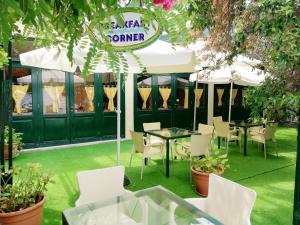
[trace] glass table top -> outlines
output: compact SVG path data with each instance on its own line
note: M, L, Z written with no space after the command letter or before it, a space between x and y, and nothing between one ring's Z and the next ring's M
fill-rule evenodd
M221 223L190 204L175 194L160 186L155 186L157 187L150 188L116 197L105 201L92 203L69 209L63 210L63 225L143 225L220 225Z
M261 122L252 122L236 121L231 121L230 124L231 126L246 127L262 126L265 124Z
M173 127L171 128L165 128L158 130L145 131L145 133L152 135L157 136L164 139L174 139L179 138L188 137L195 133L195 132L188 130L180 128Z

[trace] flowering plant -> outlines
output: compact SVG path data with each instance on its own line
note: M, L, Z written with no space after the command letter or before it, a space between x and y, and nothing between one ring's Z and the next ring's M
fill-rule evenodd
M177 0L153 0L153 4L157 6L163 6L164 11L165 10L169 10L171 9L173 5L177 3Z

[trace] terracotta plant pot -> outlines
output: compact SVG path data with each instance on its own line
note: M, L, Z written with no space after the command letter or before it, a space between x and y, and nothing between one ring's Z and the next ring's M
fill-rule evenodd
M14 212L6 213L0 213L0 224L3 225L40 225L42 221L43 206L46 200L45 196L42 200L35 205L26 209Z
M12 158L14 158L18 156L19 154L18 145L14 144L13 147L13 154ZM9 157L8 145L5 145L4 152L4 157L6 161L7 159L8 161Z
M192 176L193 174L194 181L196 188L197 193L202 196L206 197L208 196L209 180L209 173L200 172L195 170L193 166L191 166ZM221 171L216 174L218 175L222 175L224 172L224 170L219 170Z

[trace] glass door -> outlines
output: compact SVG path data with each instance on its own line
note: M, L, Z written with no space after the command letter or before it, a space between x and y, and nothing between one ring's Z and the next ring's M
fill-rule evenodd
M102 120L101 124L101 130L102 136L109 138L115 138L117 133L117 115L116 110L118 102L117 101L118 90L117 89L117 79L114 74L110 73L106 73L104 74L100 74L100 81L101 89L100 87L101 97L100 95L101 101L101 115ZM125 88L123 84L123 77L122 75L121 86L121 136L124 137L125 131L125 115L124 111L125 105L125 99L124 92Z
M22 141L26 143L32 143L36 141L35 135L34 122L34 110L33 106L36 106L36 101L33 101L33 90L37 88L33 84L33 78L32 74L34 69L29 68L25 67L21 67L20 65L14 65L12 72L12 87L13 119L12 123L17 132L23 133L22 137Z
M189 81L189 76L183 76L178 75L174 77L175 83L175 98L173 110L173 126L181 128L190 129L191 129L192 125L192 113L193 109L191 99L192 101L192 94L191 96L192 88L192 87Z
M173 94L174 96L174 86L172 83L172 76L170 75L157 75L155 76L154 77L154 113L155 113L154 117L156 121L160 121L162 127L172 127L173 125L173 121L172 123L173 116L172 112L174 107Z
M41 101L42 105L41 109L42 113L42 122L40 125L40 129L42 126L42 134L41 141L45 142L52 141L68 141L70 137L69 128L69 116L67 111L69 103L69 93L68 89L66 85L66 73L61 71L51 70L46 70L42 69L41 72Z
M72 128L71 131L71 137L72 141L79 140L83 138L94 138L99 135L97 135L98 122L96 116L97 118L97 109L99 112L99 104L95 104L97 103L95 96L95 94L99 88L99 85L95 85L95 75L92 74L85 78L78 72L73 73L75 74L69 73L70 83L70 119L71 117L70 123Z
M140 74L135 76L135 85L134 92L135 100L134 98L135 106L135 116L134 129L138 131L143 131L143 123L148 122L154 122L154 114L153 110L154 106L153 95L153 78L152 76Z

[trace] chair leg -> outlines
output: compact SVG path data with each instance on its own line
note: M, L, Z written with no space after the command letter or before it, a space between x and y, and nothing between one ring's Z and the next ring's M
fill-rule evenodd
M226 138L226 151L227 153L226 154L228 155L228 150L229 140L230 139Z
M190 180L190 184L192 184L192 173L191 169L192 163L192 157L190 157L190 164L189 169L190 173L189 171Z
M277 145L276 141L274 142L275 148L275 149L277 157L279 157L277 149Z
M161 154L162 158L162 164L163 176L165 173L165 166L164 157L163 153Z
M143 178L143 172L145 164L145 158L143 158L142 161L141 175L141 181Z
M130 161L129 166L130 168L132 164L133 153L131 153Z
M240 138L239 141L239 148L241 154L242 152L242 147L241 149L242 143L242 138Z
M264 153L265 161L267 157L266 146L266 142L264 142L263 146L264 144Z

